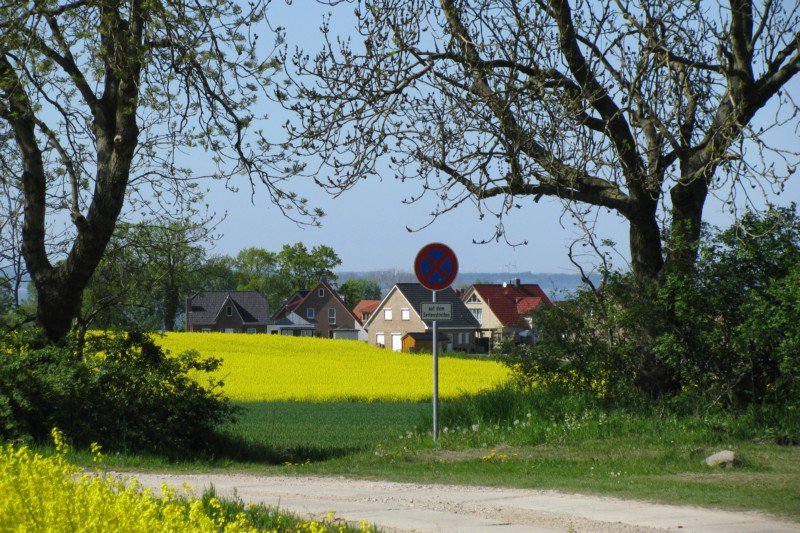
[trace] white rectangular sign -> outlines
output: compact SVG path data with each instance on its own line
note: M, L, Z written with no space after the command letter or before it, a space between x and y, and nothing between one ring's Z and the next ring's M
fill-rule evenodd
M452 320L452 303L424 302L420 306L420 311L421 319L425 320L448 321Z

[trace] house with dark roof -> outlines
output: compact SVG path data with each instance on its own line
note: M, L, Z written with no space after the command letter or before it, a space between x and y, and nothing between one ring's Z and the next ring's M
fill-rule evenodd
M266 333L270 322L269 304L265 297L256 291L206 291L197 293L187 298L185 305L186 318L185 323L185 331L204 332L217 332Z
M533 316L539 309L553 305L547 296L538 284L522 284L517 277L509 283L495 284L474 284L465 291L461 297L467 308L480 323L479 339L487 340L478 344L486 344L489 349L494 344L508 339L529 340L533 338L532 326Z
M356 316L347 306L342 298L327 279L322 279L310 290L298 292L291 296L272 318L277 328L283 321L291 323L281 327L281 334L305 335L310 324L314 336L341 339L351 339L366 340L366 332L363 326Z
M377 307L381 301L379 300L365 300L361 300L353 309L353 312L363 325L367 321L374 312Z
M429 351L432 347L432 321L422 321L420 314L421 303L432 302L432 292L418 283L397 283L381 301L365 324L368 334L370 344L390 348L395 351ZM446 351L475 351L475 334L480 324L451 288L436 292L436 303L450 303L452 307L452 321L437 321L437 344Z
M308 289L296 292L288 298L284 304L272 315L272 323L268 328L268 332L272 334L278 334L292 336L315 336L315 324L305 319L295 312L297 308L309 293Z

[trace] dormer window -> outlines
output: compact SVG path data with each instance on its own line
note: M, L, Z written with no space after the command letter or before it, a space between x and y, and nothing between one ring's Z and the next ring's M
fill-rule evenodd
M319 288L318 291L318 297L323 298L325 294L323 288Z
M232 305L231 307L230 305L226 307L226 315L230 317L233 313L232 312Z

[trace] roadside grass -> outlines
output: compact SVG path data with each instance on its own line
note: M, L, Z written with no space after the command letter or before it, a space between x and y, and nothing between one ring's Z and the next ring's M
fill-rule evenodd
M118 469L192 471L237 471L258 474L301 475L334 475L403 481L552 489L740 510L757 509L800 521L800 447L775 445L762 435L752 418L720 414L686 413L648 404L611 407L591 398L504 387L472 397L442 401L441 438L435 443L430 437L430 403L288 402L243 403L239 422L228 428L228 442L215 455L178 460L107 455L108 466ZM742 456L742 463L731 469L711 469L702 459L720 449L732 449Z

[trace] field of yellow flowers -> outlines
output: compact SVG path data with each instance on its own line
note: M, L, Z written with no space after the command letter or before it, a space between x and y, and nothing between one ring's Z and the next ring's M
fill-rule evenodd
M224 378L226 395L233 400L253 402L274 401L424 401L432 396L432 368L430 356L397 353L356 341L264 335L177 332L156 340L173 354L192 349L204 355L222 358L224 362L216 377ZM439 387L441 399L454 398L492 388L508 379L510 374L505 367L494 361L441 357L439 365Z

